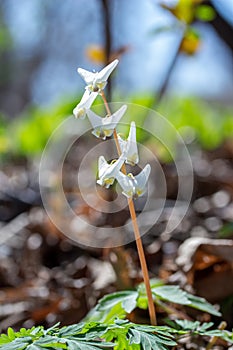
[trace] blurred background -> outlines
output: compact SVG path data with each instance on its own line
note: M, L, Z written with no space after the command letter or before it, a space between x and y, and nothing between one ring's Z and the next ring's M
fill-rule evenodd
M17 153L36 153L42 149L48 136L61 119L63 114L70 113L80 97L84 84L76 72L77 67L97 70L116 57L120 58L120 63L112 83L115 101L128 100L133 98L145 105L150 104L176 124L182 118L181 124L193 126L199 139L206 143L206 147L217 146L232 130L232 122L223 118L231 113L230 109L233 94L232 29L233 7L229 0L214 1L185 0L181 1L154 1L90 1L87 7L85 0L74 1L70 0L60 4L36 0L32 2L24 0L21 7L15 0L1 0L1 30L0 34L1 66L1 93L0 98L1 125L8 124L10 120L13 124L9 132L15 134L14 141L1 132L1 148L3 152L13 151ZM202 115L203 109L213 115L221 103L221 117L214 115L218 122L209 125L209 135L205 137L206 130L201 134L200 129L208 129L209 120ZM46 113L50 114L47 129L39 135L36 131L36 119L48 119ZM178 109L191 109L186 116L176 110L179 103ZM26 131L30 123L30 133ZM162 98L166 91L166 100Z
M178 247L187 239L198 238L201 246L207 240L227 239L227 246L233 253L231 240L233 235L233 6L231 0L127 0L68 0L64 1L32 0L1 0L0 9L0 232L0 330L5 330L8 326L27 327L40 323L48 326L60 320L65 324L80 321L104 293L132 286L141 279L134 244L108 252L97 249L88 250L77 246L62 235L48 219L41 203L38 181L38 167L42 151L51 133L72 111L82 96L84 83L76 71L78 67L97 71L117 57L120 62L106 89L109 100L137 103L156 110L168 119L181 134L191 154L195 175L194 193L189 213L182 224L169 236L163 234L166 212L161 220L145 239L147 259L152 275L168 280L183 281L183 285L190 284L194 292L213 302L220 303L226 320L231 324L233 299L232 268L223 247L220 254L213 253L201 266L192 262L192 279L174 261L179 255ZM173 162L162 152L157 152L168 184L167 211L172 206L177 194L177 175ZM88 206L77 204L76 213L88 216L94 215ZM74 156L66 162L67 172L73 171ZM213 293L213 286L226 284L229 288ZM98 225L109 225L109 218L98 217ZM91 140L87 138L82 141L82 147ZM120 220L127 220L128 212Z

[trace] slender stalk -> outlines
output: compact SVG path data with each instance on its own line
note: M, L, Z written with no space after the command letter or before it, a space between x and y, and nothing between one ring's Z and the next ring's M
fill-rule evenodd
M181 43L183 38L182 38L176 49L173 57L167 71L165 75L164 80L157 94L155 103L158 104L162 99L167 90L168 85L170 80L171 75L175 67L177 61L179 57Z
M206 348L206 350L208 350L212 349L212 348L215 344L217 342L218 338L219 337L215 336L213 337L212 337ZM219 330L223 330L225 329L227 325L225 321L222 321L219 326L218 328Z
M103 34L105 42L105 65L106 65L110 63L110 57L112 49L112 44L111 25L111 4L109 0L102 0L103 16L104 30ZM108 79L108 83L106 88L107 92L107 96L110 101L111 99L112 90L112 86L111 75Z
M154 305L152 293L150 285L149 275L143 247L139 229L137 221L135 209L133 200L131 199L132 198L128 199L128 204L133 225L136 243L140 262L142 270L144 282L146 289L147 296L148 300L148 306L151 324L156 325L157 324L155 310L155 305Z
M148 307L149 311L150 321L152 325L156 325L157 324L155 308L151 289L150 284L148 269L145 257L145 255L141 238L138 224L136 215L134 203L132 198L128 198L128 204L132 222L133 226L136 243L137 248L141 267L145 286L148 300ZM107 101L104 93L102 90L101 95L108 115L112 115ZM116 131L115 129L113 135L114 136L114 140L116 144L117 151L119 156L121 155L121 151ZM122 173L127 174L125 163L122 167Z
M101 96L103 100L106 110L109 116L111 115L111 111L108 104L106 97L103 91L101 91ZM115 128L114 130L114 134L113 132L114 139L116 146L119 157L121 155L121 151L120 146L117 135L116 130ZM125 164L123 164L122 170L126 175L126 169Z
M101 96L103 100L106 110L109 116L111 115L111 113L108 103L106 99L106 97L103 91L101 91Z
M159 105L163 98L167 90L170 80L171 75L175 67L177 62L180 55L180 50L184 36L184 31L183 29L181 36L175 49L174 52L173 56L166 72L164 78L163 82L155 96L154 100L151 105L150 108L153 109Z

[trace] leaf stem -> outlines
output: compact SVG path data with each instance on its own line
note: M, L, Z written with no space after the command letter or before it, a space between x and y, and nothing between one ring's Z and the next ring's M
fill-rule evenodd
M149 274L142 242L139 228L136 215L134 203L132 198L128 198L128 204L132 222L133 226L137 249L141 267L145 286L148 300L148 307L149 311L150 321L153 326L157 324L155 308L151 289L150 285ZM113 135L117 150L119 156L121 155L121 151L116 131L115 128ZM111 116L111 112L107 101L104 93L102 90L101 94L107 113ZM126 167L124 163L122 167L122 172L127 175Z

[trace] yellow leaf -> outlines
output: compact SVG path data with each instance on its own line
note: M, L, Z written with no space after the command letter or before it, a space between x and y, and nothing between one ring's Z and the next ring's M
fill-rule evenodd
M96 45L91 45L86 48L86 55L93 63L104 65L102 64L107 64L106 60L106 56L104 48L100 46ZM109 59L109 63L114 60L117 59L119 59L122 55L126 53L130 50L130 46L128 45L124 45L119 48L111 53Z
M106 56L104 48L100 46L96 45L91 45L87 47L86 52L86 56L93 62L99 64L105 64L106 60Z
M187 24L191 24L193 21L195 17L195 10L197 5L203 2L203 0L179 0L175 6L171 7L167 5L163 4L161 4L162 7L170 11L178 20L183 22Z
M196 33L192 31L188 31L185 35L183 39L180 47L180 51L188 55L193 55L197 52L200 47L201 42L200 38Z

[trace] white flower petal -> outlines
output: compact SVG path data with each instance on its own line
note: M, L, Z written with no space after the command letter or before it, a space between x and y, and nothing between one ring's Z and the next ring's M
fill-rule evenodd
M111 118L111 122L115 124L116 125L118 124L120 120L123 116L127 109L127 107L128 106L124 105L123 106L110 116L109 118Z
M98 185L99 184L101 186L103 186L104 185L103 180L104 179L99 179L96 181Z
M123 153L118 159L118 160L111 164L110 163L108 169L106 169L105 173L105 177L107 174L107 176L116 177L117 174L120 170L125 160L125 156Z
M129 134L127 141L127 158L126 163L133 165L137 164L139 161L138 151L136 137L136 127L135 122L131 122L131 124Z
M115 129L115 128L124 114L127 109L127 107L128 106L124 105L119 109L116 112L110 116L106 116L106 117L102 119L103 125L107 130L107 128L111 129Z
M112 72L115 68L119 62L119 61L120 60L116 59L115 60L102 69L101 71L97 73L95 80L96 80L96 83L106 82Z
M91 93L87 90L85 90L81 100L73 110L73 113L75 117L80 119L84 119L86 114L86 110L90 108L96 98L98 94L97 92L91 92Z
M117 173L116 178L118 182L122 188L123 192L122 192L126 197L130 198L134 197L135 198L142 196L145 193L146 189L146 185L150 174L151 168L149 164L147 164L143 170L137 175L135 177L131 174L126 175L121 172Z
M102 126L102 122L103 118L102 118L92 111L91 110L87 110L86 112L89 120L91 124L94 129Z
M98 166L98 172L99 178L96 182L102 186L104 186L107 188L111 185L112 185L123 164L125 160L125 156L126 155L122 154L117 161L112 164L108 164L103 156L101 156L99 157Z
M113 133L115 128L116 128L117 124L124 114L128 106L124 105L120 108L120 109L110 116L106 116L105 118L102 118L90 110L87 110L86 112L94 130L93 129L92 134L99 138L106 139L106 137L110 137Z
M98 73L94 72L91 72L86 70L82 68L78 68L77 71L84 80L85 81L87 85L92 84L95 78Z
M127 141L127 140L122 139L120 135L118 134L117 136L119 144L121 151L122 152L126 151Z
M98 160L98 167L99 177L102 177L104 173L107 169L109 166L109 165L105 159L104 156L100 156Z
M98 95L98 93L96 92L92 92L89 94L90 95L86 97L85 101L83 101L83 104L85 104L85 108L88 109L90 108ZM84 94L85 96L85 93ZM80 102L81 104L81 101Z
M91 93L87 90L85 90L83 95L79 103L81 105L82 104L86 104L86 103L90 97L90 96L94 94L95 93Z
M139 174L135 176L136 184L136 188L138 196L143 194L144 193L146 189L146 185L148 181L149 176L151 171L151 167L150 164L147 164L144 168Z
M123 140L118 134L118 139L122 153L124 150L126 153L126 163L132 165L134 165L138 163L139 161L138 149L136 139L136 127L135 122L131 122L131 124L129 134L127 140Z
M119 61L117 59L115 60L105 67L99 72L91 72L81 68L78 68L78 72L82 78L83 78L87 85L87 90L92 91L98 92L104 89L106 85L107 81L107 80Z
M86 111L85 108L80 108L78 104L73 110L73 115L74 115L76 119L84 119L86 115Z
M134 193L134 189L135 187L133 181L133 180L130 176L126 175L121 172L118 172L116 178L123 191L122 193L128 198L129 198L133 197Z

